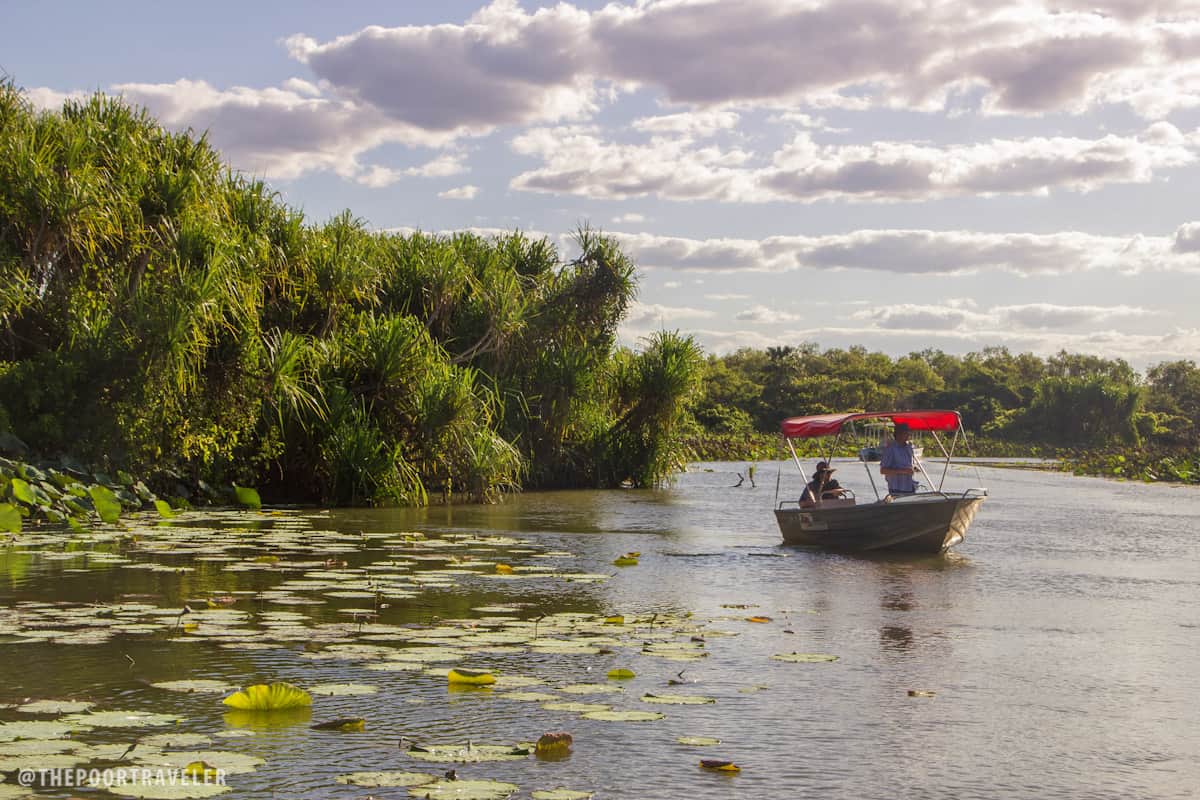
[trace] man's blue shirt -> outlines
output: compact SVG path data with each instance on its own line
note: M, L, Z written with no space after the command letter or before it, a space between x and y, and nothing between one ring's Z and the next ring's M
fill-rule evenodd
M881 455L880 467L890 469L907 469L915 467L911 443L902 443L892 440L885 447ZM917 487L912 475L903 474L885 475L890 493L912 493L916 491Z

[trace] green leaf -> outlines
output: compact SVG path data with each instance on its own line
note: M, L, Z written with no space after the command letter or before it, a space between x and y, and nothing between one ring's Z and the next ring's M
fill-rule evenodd
M16 506L9 503L0 503L0 532L15 533L20 533L22 524L20 513Z
M234 486L235 497L238 504L251 509L261 509L262 503L258 492L252 488Z
M153 502L159 514L164 518L174 518L177 514L166 501L156 499Z
M105 486L93 485L88 490L97 513L104 522L111 524L118 520L121 510L121 504L112 491Z
M18 500L29 505L35 505L37 502L37 498L31 486L26 481L19 478L12 478L11 483L13 496Z

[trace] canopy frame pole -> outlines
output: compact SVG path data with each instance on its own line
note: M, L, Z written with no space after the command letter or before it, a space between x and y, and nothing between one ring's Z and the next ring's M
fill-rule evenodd
M808 480L790 438L784 437L792 457L792 459L800 473L803 483L807 484Z
M782 467L781 469L781 462L777 470L777 478L775 490L775 507L779 509L779 498ZM782 438L786 441L786 437Z
M863 465L871 485L876 498L876 503L881 500L878 487L875 481L868 462L860 456L860 460ZM856 426L854 430L858 430Z
M939 493L943 491L944 482L947 476L948 470L958 439L958 430L956 429L948 451L935 430L930 432L942 453L945 459L943 470L938 486Z

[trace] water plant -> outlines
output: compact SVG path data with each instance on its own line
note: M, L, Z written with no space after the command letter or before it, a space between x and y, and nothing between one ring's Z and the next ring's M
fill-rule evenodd
M312 696L307 692L288 683L278 682L269 685L259 684L249 686L224 698L222 702L232 708L244 711L276 711L312 706Z

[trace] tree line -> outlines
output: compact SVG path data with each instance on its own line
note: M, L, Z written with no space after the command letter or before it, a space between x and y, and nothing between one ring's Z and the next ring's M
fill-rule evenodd
M702 390L690 405L696 433L742 437L757 433L777 433L781 419L791 416L861 410L944 408L961 411L967 432L1001 441L1081 448L1150 446L1194 451L1200 447L1200 371L1193 360L1161 362L1140 375L1125 360L1062 352L1044 359L1031 353L1014 354L999 346L960 356L929 349L896 358L860 347L822 350L812 343L796 347L743 349L724 356L708 355Z
M647 486L659 482L681 462L678 429L703 372L703 355L691 337L661 331L634 350L617 346L616 331L637 291L635 266L614 241L584 227L577 233L578 256L566 260L545 238L374 232L348 211L318 224L284 203L265 183L230 171L202 134L168 132L142 110L101 94L40 113L11 82L0 85L0 431L29 445L37 458L109 466L144 475L166 489L209 481L258 487L266 499L336 503L424 503L437 496L488 500L513 487Z

